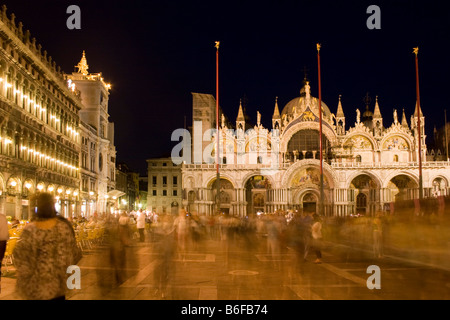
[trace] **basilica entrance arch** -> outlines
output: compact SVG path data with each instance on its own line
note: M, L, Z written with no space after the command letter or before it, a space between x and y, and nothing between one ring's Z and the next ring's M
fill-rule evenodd
M315 213L317 212L318 198L316 194L312 192L308 192L304 194L301 201L304 213L308 213L310 212Z
M358 214L367 215L373 215L377 209L376 204L378 200L379 196L380 185L379 180L367 173L361 173L352 179L350 183L349 188L353 194L352 198L353 198L355 208L354 212Z
M399 174L391 178L387 184L387 188L389 189L390 193L391 201L399 201L410 200L418 198L418 182L410 176L406 174Z
M231 182L227 179L221 178L219 181L220 185L219 186L219 194L217 191L217 183L218 183L217 179L212 180L208 187L212 195L209 199L212 199L215 207L215 212L227 213L231 213L231 203L234 198L234 192L235 188Z
M271 183L267 177L260 175L256 175L251 177L246 181L245 186L245 194L247 205L247 214L255 214L258 212L266 212L267 193L272 187Z

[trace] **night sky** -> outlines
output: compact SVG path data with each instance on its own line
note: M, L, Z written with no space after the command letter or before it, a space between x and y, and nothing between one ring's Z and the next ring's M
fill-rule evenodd
M450 110L448 98L450 66L449 52L450 40L450 12L445 1L396 1L300 1L166 1L117 1L14 0L0 2L8 7L8 15L15 13L17 22L21 21L48 53L66 73L73 72L85 49L90 73L102 72L106 81L112 84L109 106L110 121L115 123L115 143L117 151L117 162L125 162L133 170L145 174L146 159L168 155L177 142L171 142L171 131L192 124L192 92L215 94L215 41L220 40L220 105L233 123L237 115L239 99L245 96L248 102L246 111L255 123L257 109L262 115L262 123L270 129L275 97L278 96L280 111L291 99L298 97L306 67L313 97L318 96L316 43L320 43L322 92L322 98L334 114L341 93L347 128L354 125L357 107L364 113L365 107L364 98L367 92L372 99L370 106L372 112L377 94L385 126L390 126L393 120L393 109L398 109L399 121L404 107L409 124L416 100L415 64L413 47L419 46L420 101L425 117L427 143L432 142L433 128L444 126L444 109ZM69 30L66 26L67 6L77 4L81 10L81 30ZM381 10L381 29L368 30L366 23L371 14L366 13L368 5L377 4Z

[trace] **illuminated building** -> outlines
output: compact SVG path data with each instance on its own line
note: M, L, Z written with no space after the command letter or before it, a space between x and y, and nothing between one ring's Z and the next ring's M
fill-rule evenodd
M57 197L57 210L66 217L82 213L82 207L89 191L94 192L99 202L99 210L106 210L106 205L101 205L99 196L106 195L114 186L115 151L112 138L113 132L109 123L103 121L107 115L107 93L102 106L106 106L106 112L101 114L99 126L95 126L85 112L87 105L83 97L89 90L83 88L84 82L91 82L104 93L110 88L99 80L84 80L79 77L89 75L79 74L65 75L61 69L36 40L28 30L24 31L22 23L16 23L14 13L7 17L5 5L0 12L0 194L0 212L22 219L29 219L32 206L30 200L32 193L48 191ZM81 164L86 141L96 143L95 159L95 167L90 163L86 166ZM80 183L88 170L89 180L87 185ZM103 171L98 167L103 160ZM104 159L99 158L100 153Z
M257 124L249 127L240 103L235 123L230 124L224 114L219 125L220 192L217 196L215 156L216 148L215 133L208 136L206 130L215 128L215 98L208 94L193 93L193 127L191 138L192 148L191 157L180 157L183 162L182 167L183 207L208 215L226 211L232 215L243 216L259 212L272 212L289 209L318 212L320 200L320 169L318 99L312 96L309 82L305 78L299 96L288 102L280 112L277 98L272 116L272 129L266 128L261 123L261 113L257 113ZM417 199L419 194L417 107L409 122L403 110L394 110L393 123L389 124L383 121L378 96L372 113L368 101L364 111L356 110L356 122L348 128L341 97L336 99L336 113L332 113L327 105L322 102L324 215L345 216L358 213L372 216L377 210L390 210L393 201ZM420 109L422 146L423 188L424 197L435 197L449 194L450 162L426 160L427 149L425 142L425 118Z

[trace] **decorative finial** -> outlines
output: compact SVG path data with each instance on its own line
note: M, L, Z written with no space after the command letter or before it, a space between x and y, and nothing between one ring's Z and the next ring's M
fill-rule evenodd
M78 69L78 73L82 73L83 75L87 75L88 73L88 67L87 60L85 56L85 52L83 49L83 52L82 57L80 61L76 66Z
M419 47L415 47L414 49L413 47L413 53L417 56L418 55Z
M318 42L316 45L318 53L320 50L321 46Z
M339 94L339 102L341 102L341 96L343 95Z
M217 50L219 49L220 41L215 41L215 46Z

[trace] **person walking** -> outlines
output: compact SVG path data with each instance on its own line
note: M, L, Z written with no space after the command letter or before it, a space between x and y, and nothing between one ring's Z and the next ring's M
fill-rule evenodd
M145 240L145 231L146 219L147 217L145 212L141 209L140 209L137 216L136 222L136 226L139 233L139 240L140 242L144 242Z
M9 233L7 220L5 215L0 213L0 292L1 290L1 271L2 261L4 257L8 239L9 241Z
M68 220L58 215L55 209L55 204L53 195L49 193L41 193L36 197L37 207L37 211L33 217L31 222L25 226L21 235L17 242L13 252L17 274L16 289L20 296L28 300L65 300L65 296L67 287L67 267L74 265L81 259L81 251L77 244L74 229Z
M305 212L305 216L303 218L301 222L303 248L303 260L306 261L308 256L311 244L311 238L312 236L311 231L311 227L313 222L312 213L310 212Z
M316 259L313 263L321 263L322 254L321 253L322 225L322 223L319 215L315 214L313 216L313 223L311 227L312 245L316 254Z
M373 236L373 246L374 256L377 258L382 258L383 256L383 232L382 213L378 211L375 217L372 222Z

